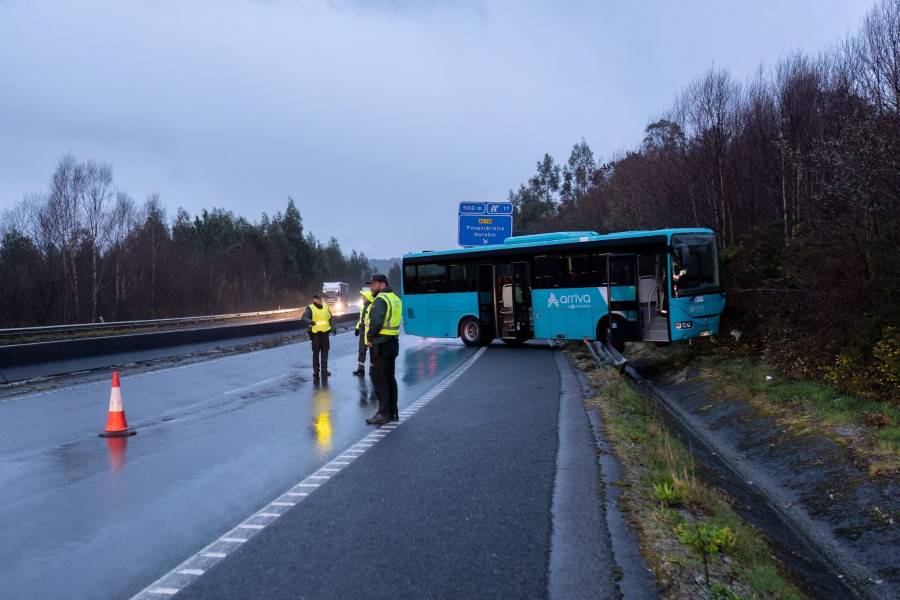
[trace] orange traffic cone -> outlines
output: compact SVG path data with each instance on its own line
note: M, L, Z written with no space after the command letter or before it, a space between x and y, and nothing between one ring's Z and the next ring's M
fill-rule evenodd
M124 412L118 372L114 372L113 375L107 426L106 429L98 434L101 437L123 437L137 434L135 430L128 427Z

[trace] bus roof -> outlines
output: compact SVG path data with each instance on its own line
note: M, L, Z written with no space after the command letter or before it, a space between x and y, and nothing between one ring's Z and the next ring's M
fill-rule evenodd
M658 244L663 237L667 243L672 234L687 233L713 233L711 229L699 228L671 228L651 231L632 231L603 234L591 231L571 232L558 232L511 237L502 244L488 245L477 247L453 249L442 251L428 251L404 254L403 258L424 258L451 255L464 255L530 248L538 249L544 247L565 246L568 250L582 243L590 246L599 245L616 246L615 241L632 246L643 243Z

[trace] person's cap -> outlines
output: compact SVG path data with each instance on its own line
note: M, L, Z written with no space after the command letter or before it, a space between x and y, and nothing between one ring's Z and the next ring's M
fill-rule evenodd
M321 299L322 297L320 293L317 292L312 295L313 299Z
M388 283L388 280L386 276L382 274L375 274L368 283L376 282L387 283Z

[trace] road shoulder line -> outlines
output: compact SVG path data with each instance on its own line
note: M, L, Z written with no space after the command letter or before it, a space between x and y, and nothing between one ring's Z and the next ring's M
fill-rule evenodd
M619 593L614 579L613 560L608 531L602 510L603 503L600 495L598 466L595 447L587 415L583 405L581 389L569 363L561 350L554 352L560 379L560 399L558 417L558 447L551 508L552 529L548 575L548 595L551 600L577 598L619 598Z

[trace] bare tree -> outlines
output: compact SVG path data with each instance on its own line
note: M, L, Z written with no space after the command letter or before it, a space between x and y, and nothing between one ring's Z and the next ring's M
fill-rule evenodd
M116 192L116 202L112 209L110 217L110 237L112 249L114 256L114 271L115 277L114 288L113 319L118 319L120 303L124 301L126 293L126 278L124 270L124 261L125 245L128 235L136 226L136 213L134 201L127 192L120 191Z
M102 272L99 265L101 254L108 244L112 226L109 208L114 196L112 165L108 163L99 163L92 160L85 163L82 168L84 180L81 190L80 204L84 226L84 241L87 245L90 254L91 292L91 322L96 322L98 315Z
M68 303L64 308L64 321L69 322L80 317L80 296L77 257L83 231L79 201L83 197L84 179L83 168L71 154L66 154L59 161L51 179L50 190L44 215L55 244L61 249L63 256L65 288L71 290L73 307L72 311L68 311Z
M721 234L722 242L734 243L734 228L730 218L729 204L727 190L726 153L734 135L734 120L740 88L727 70L712 67L701 77L688 85L686 92L690 107L687 117L697 144L706 158L706 168L711 193L709 200L714 216L715 227Z

